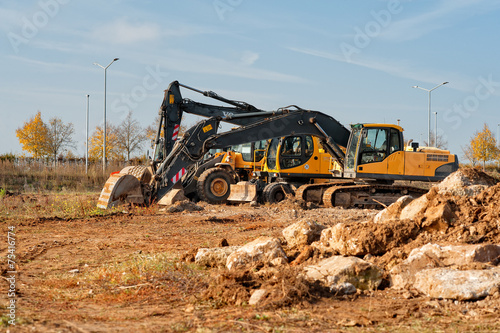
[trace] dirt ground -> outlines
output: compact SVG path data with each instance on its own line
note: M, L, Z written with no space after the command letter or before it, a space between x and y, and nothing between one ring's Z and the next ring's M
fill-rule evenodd
M7 244L4 240L0 246L2 277L0 296L2 307L2 330L13 332L237 332L359 332L462 332L466 331L485 332L500 331L500 298L491 297L473 302L432 299L412 291L397 291L383 286L379 290L359 292L348 296L336 296L298 280L293 267L283 269L275 301L257 307L248 305L245 300L249 291L264 281L251 271L229 274L223 270L199 267L188 261L197 248L218 246L224 238L229 245L242 245L261 236L281 237L284 228L302 219L308 218L328 227L340 222L354 224L371 219L378 211L361 209L321 208L307 209L293 200L274 205L251 207L247 204L234 206L200 204L202 211L160 212L157 207L88 218L34 217L2 217L0 221L6 240L9 227L15 227L16 279L16 326L8 325L8 289ZM404 259L411 249L432 241L442 244L458 244L484 242L500 244L499 227L482 222L487 215L498 224L498 206L484 210L499 196L493 190L483 196L484 203L471 212L466 210L467 203L462 202L457 214L463 221L447 231L400 232L406 236L401 242L391 242L389 251L374 256L370 259L386 269ZM288 250L292 259L299 253ZM476 222L474 232L469 226ZM90 199L97 201L97 194ZM9 198L0 203L6 205Z

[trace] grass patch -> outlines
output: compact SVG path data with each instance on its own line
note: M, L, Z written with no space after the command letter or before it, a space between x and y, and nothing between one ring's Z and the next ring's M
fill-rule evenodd
M38 287L42 289L48 298L54 301L64 302L88 299L94 302L102 304L119 304L124 305L142 301L146 299L160 302L166 299L170 302L192 300L193 295L200 294L200 291L205 289L207 285L206 280L207 272L198 268L198 266L177 262L165 254L155 254L151 255L137 255L122 262L115 262L97 267L82 266L79 273L68 272L48 277L37 282Z
M99 216L113 215L122 211L118 208L105 210L96 207L99 192L94 193L81 193L65 194L61 193L49 194L25 194L5 196L0 196L0 219L29 219L52 218L68 219L87 218ZM149 210L143 209L144 213L154 208L149 208Z
M0 160L0 187L6 190L16 193L65 192L90 192L100 191L111 172L118 171L125 167L124 163L109 164L104 174L101 166L97 164L91 164L86 172L84 164L70 163L55 166L42 162L44 161L28 160L20 162L16 162L8 160Z

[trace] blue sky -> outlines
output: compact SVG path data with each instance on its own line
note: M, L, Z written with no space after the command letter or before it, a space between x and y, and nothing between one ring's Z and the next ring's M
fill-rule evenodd
M445 81L450 83L432 91L432 110L437 112L438 133L445 137L452 152L462 156L461 148L485 122L496 135L500 119L498 109L500 102L500 45L495 39L500 28L500 2L492 0L350 1L256 1L242 0L140 1L112 0L108 1L46 0L0 1L0 56L1 60L0 103L0 153L23 153L14 131L40 110L45 122L55 116L75 125L76 156L84 156L86 95L90 95L90 132L103 121L104 70L92 64L97 62L105 66L115 57L121 58L107 69L107 120L118 125L130 109L143 126L152 124L168 84L173 80L204 90L212 90L229 99L242 100L268 111L292 104L330 114L345 125L362 122L400 123L405 130L405 139L427 139L428 93L411 87L415 85L430 89ZM217 102L186 91L183 96L207 103ZM196 117L188 117L187 122L194 124ZM436 126L432 114L432 130Z

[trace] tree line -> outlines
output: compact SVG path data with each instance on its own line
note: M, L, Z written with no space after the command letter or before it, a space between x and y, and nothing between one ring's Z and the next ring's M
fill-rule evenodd
M35 115L25 122L20 128L16 129L16 135L19 140L23 150L31 154L33 158L47 158L55 162L63 154L70 158L75 156L71 150L77 148L73 138L74 132L74 125L71 123L65 123L58 117L51 118L48 122L44 122L40 111ZM143 151L144 144L155 139L158 119L150 126L143 128L137 120L133 118L133 112L130 110L125 119L117 126L108 122L106 126L106 159L120 161L124 160L129 161L135 154ZM88 147L88 159L92 161L102 160L104 135L102 125L98 125L89 138Z
M40 111L26 122L23 126L17 129L16 133L23 150L31 154L33 158L48 158L56 162L62 153L66 153L68 157L74 157L70 148L75 148L75 143L73 139L74 127L73 123L65 123L57 117L51 118L47 123L42 120L41 112ZM106 160L129 161L134 153L143 151L145 143L154 141L157 132L158 116L153 123L145 128L141 127L139 122L134 118L131 109L125 118L118 126L108 123L106 127ZM499 144L486 123L483 129L475 132L468 145L462 147L463 156L474 166L481 164L484 170L487 162L495 161L500 163L500 153ZM102 160L103 148L103 126L97 125L89 140L89 160L93 161ZM434 146L442 149L447 143L439 134Z

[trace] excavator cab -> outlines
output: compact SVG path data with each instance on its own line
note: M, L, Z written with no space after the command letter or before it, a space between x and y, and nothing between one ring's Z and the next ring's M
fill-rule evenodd
M351 134L346 153L344 175L348 178L365 178L388 181L399 180L415 180L436 181L441 180L450 173L458 169L458 159L447 150L433 149L432 153L421 150L413 151L407 151L404 146L403 133L403 128L397 125L387 124L354 124L352 128Z
M264 164L261 172L259 178L264 179L268 182L272 182L278 179L285 179L291 183L298 182L303 183L306 178L311 182L323 181L327 179L331 178L331 155L324 150L319 139L315 136L301 134L278 138L271 139L267 147Z

